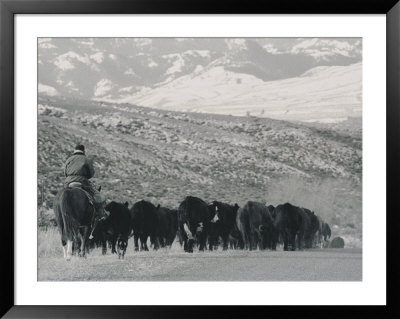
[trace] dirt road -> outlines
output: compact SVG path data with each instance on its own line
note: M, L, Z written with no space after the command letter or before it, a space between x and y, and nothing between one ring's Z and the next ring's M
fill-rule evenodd
M142 252L128 252L124 260L118 260L117 256L109 253L104 257L95 252L85 259L74 257L70 262L66 262L61 255L57 257L38 257L38 281L45 281L202 281L358 281L362 280L362 249L315 249L304 251L287 252L281 251L237 251L195 252L191 254L184 253L177 247L170 249L162 249L158 251Z

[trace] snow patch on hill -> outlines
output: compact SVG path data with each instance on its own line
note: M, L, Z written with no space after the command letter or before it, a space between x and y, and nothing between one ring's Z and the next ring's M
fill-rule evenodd
M68 52L57 57L54 63L57 67L64 71L66 70L75 69L75 65L73 63L74 60L78 61L85 64L90 65L90 59L86 56L82 56L72 51L68 51Z
M107 79L101 79L97 84L95 88L94 95L97 97L105 95L108 92L112 89L113 85L111 81Z
M181 77L152 90L138 93L132 96L123 98L117 102L131 103L143 106L160 108L177 111L185 111L237 115L235 116L253 115L278 119L309 121L332 122L350 117L361 117L362 99L362 67L361 62L348 66L318 67L310 70L298 77L275 81L265 82L255 76L228 71L222 66L211 67L195 73Z
M39 95L40 94L44 94L50 96L54 96L58 95L58 92L54 87L46 85L39 83L38 88Z

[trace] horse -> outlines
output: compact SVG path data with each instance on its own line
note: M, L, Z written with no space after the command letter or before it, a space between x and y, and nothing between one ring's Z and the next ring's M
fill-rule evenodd
M84 190L78 187L66 187L58 192L54 200L54 211L58 228L61 235L61 240L65 260L70 261L72 254L72 246L74 243L78 243L78 255L81 257L85 257L85 253L87 249L87 241L94 217L95 209Z

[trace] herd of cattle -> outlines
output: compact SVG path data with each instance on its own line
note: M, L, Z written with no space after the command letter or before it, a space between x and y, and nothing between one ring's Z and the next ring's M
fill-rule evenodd
M331 235L331 230L328 224L308 209L294 206L288 203L282 205L274 206L252 201L248 201L243 207L215 201L209 204L197 197L188 196L182 201L177 210L154 205L146 200L137 201L129 210L128 203L109 202L104 209L109 212L109 217L100 219L94 227L90 237L90 247L102 246L102 253L106 254L108 241L114 253L118 253L119 258L124 258L129 238L134 237L135 250L149 250L147 243L149 237L151 246L156 250L161 247L171 246L176 237L185 251L191 253L196 247L201 251L207 249L214 250L221 246L225 250L229 248L234 249L263 250L267 249L276 250L277 244L282 243L284 250L293 250L313 247L317 245L323 245Z

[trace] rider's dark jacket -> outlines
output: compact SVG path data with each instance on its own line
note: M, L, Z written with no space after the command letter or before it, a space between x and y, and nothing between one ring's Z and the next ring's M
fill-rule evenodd
M76 152L72 156L68 158L65 164L64 170L65 178L66 176L65 183L67 185L72 182L80 182L85 185L89 185L89 179L93 177L94 173L93 163L85 156L83 152Z

